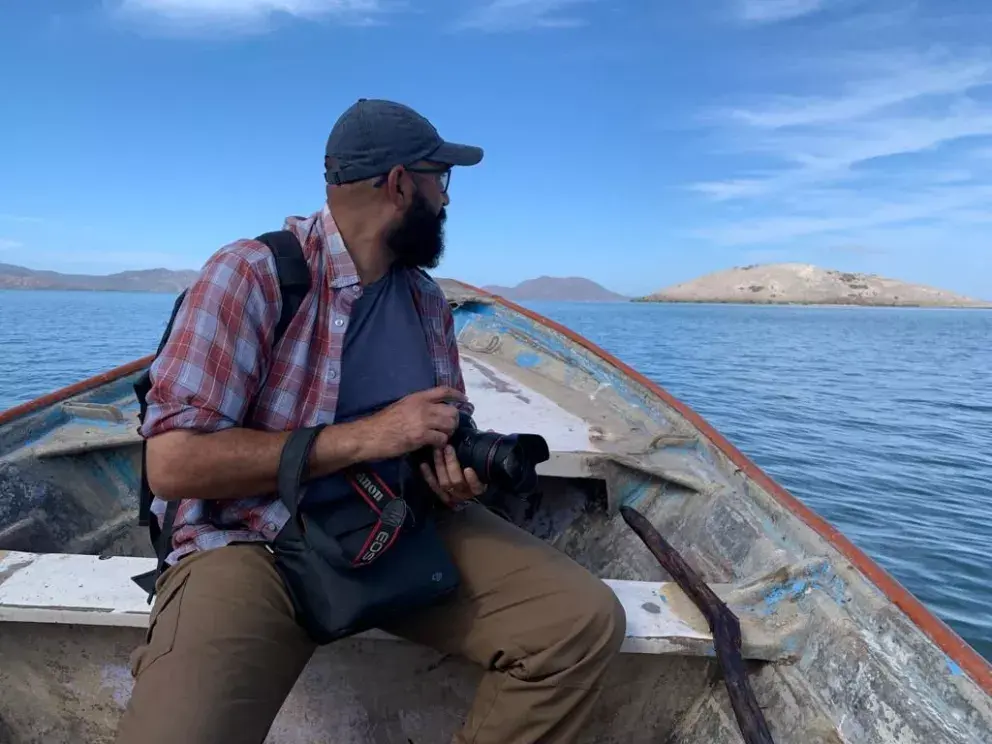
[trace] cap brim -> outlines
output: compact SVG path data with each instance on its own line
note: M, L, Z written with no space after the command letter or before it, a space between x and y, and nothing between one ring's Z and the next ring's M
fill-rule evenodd
M475 166L483 159L483 151L480 147L444 142L433 152L426 159L454 166Z

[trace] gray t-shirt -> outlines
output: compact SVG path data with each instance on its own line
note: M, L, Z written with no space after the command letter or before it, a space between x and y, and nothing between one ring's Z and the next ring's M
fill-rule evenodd
M413 299L412 290L405 268L394 266L380 279L364 288L362 295L355 301L344 340L339 393L334 423L341 423L364 417L412 393L436 386L436 375L422 324ZM308 489L307 502L331 499L353 492L342 477L330 477L321 481L319 487ZM397 487L398 459L375 463L376 471L391 487Z

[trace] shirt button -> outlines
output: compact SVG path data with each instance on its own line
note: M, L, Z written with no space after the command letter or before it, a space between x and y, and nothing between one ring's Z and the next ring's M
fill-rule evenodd
M336 371L332 370L331 369L328 373L328 377L331 379L335 379L337 375Z
M266 530L270 532L275 532L277 528L276 524L272 522L270 522L266 524Z
M334 326L341 327L344 323L343 319L339 318L334 320Z

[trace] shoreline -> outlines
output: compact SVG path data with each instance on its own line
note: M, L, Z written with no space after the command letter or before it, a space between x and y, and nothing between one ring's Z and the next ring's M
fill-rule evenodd
M785 301L770 301L739 299L653 299L645 297L634 297L627 299L606 300L554 299L544 298L536 299L510 300L514 302L580 303L594 305L624 304L663 305L723 305L779 307L863 308L982 310L992 310L992 302L975 304L950 304L863 302ZM33 287L0 287L0 292L57 292L168 295L177 296L182 289L154 290L123 288Z
M992 303L974 304L903 303L867 302L791 301L769 301L738 299L658 299L634 298L629 302L640 304L690 304L756 306L805 307L833 307L911 309L992 310Z

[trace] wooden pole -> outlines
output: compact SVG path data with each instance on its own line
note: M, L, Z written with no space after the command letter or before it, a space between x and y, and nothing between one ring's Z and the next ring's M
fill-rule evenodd
M741 651L741 634L739 620L672 546L665 541L648 519L629 506L621 506L620 512L626 522L637 534L663 567L700 610L709 624L714 641L716 657L721 668L735 715L746 744L774 744L765 719L748 681Z

